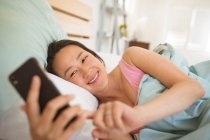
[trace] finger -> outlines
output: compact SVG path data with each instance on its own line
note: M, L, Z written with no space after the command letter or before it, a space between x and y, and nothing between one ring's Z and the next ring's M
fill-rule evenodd
M122 117L122 112L123 114L122 109L119 104L121 103L118 102L114 102L113 105L112 110L113 108L112 114L113 112L113 118L115 127L121 130L123 130L124 127Z
M30 125L32 125L32 126L37 123L38 120L40 115L40 111L38 103L39 95L41 93L39 93L41 82L40 78L38 76L34 76L32 79L32 82L30 87L29 92L27 96L26 105L26 111L29 121Z
M67 104L68 104L69 101L73 99L73 96L67 95L63 95L65 96L59 96L49 101L43 111L41 118L41 124L42 124L44 128L45 126L47 130L48 126L49 128L54 118L57 113L58 110Z
M71 107L64 110L58 117L54 123L51 130L49 130L53 133L58 135L61 134L61 133L70 121L75 117L81 112L81 109L79 105L78 105Z
M96 129L93 130L92 135L94 138L105 139L109 138L109 135L107 131L104 131L96 128Z
M105 105L103 104L102 103L99 107L99 108L95 113L93 121L93 124L97 127L103 130L107 129L106 128L104 121L104 117Z
M110 102L106 104L104 116L104 121L107 128L106 129L108 130L114 127L113 119L112 114L113 116L112 111L112 102L111 104Z
M88 119L93 119L95 115L95 112L91 111L86 111L85 109L85 113Z
M85 121L86 117L86 116L85 112L80 112L77 117L76 120L71 123L65 130L62 136L63 139L67 139L69 136L80 128L81 128Z

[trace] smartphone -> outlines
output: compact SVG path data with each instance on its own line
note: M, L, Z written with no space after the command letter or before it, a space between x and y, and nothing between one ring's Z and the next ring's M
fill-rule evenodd
M31 58L22 64L22 65L9 75L9 80L14 87L18 92L22 98L26 101L28 92L29 92L30 86L32 81L32 77L36 75L40 77L41 81L41 85L39 99L40 113L44 110L45 106L48 102L49 101L56 97L61 95L59 91L54 85L44 72L40 67L36 59L35 58ZM61 108L57 111L57 113L54 118L54 121L62 111L70 106L71 105L67 104Z

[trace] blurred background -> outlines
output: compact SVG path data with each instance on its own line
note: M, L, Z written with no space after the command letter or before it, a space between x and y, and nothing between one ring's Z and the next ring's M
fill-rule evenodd
M156 46L161 43L169 43L184 53L184 55L194 62L202 61L200 59L209 59L210 55L210 0L74 0L82 3L89 7L90 13L89 23L90 25L88 37L89 41L84 43L91 49L101 52L112 53L121 55L126 47L137 46L152 50Z

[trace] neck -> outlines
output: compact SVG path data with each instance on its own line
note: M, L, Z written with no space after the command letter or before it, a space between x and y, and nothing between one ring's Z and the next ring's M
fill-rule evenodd
M104 90L99 94L102 96L98 97L100 103L104 103L110 101L114 101L116 100L121 101L127 104L131 105L127 99L128 99L124 89L124 87L122 83L122 80L120 72L119 73L120 69L117 66L113 71L108 74L108 84Z
M98 98L100 103L102 103L110 101L116 100L120 97L118 96L122 96L119 93L121 89L120 87L121 87L119 83L121 82L117 82L115 81L120 81L119 77L118 68L116 67L115 69L111 71L108 75L108 83L106 87L101 91L100 92L100 96L96 98Z

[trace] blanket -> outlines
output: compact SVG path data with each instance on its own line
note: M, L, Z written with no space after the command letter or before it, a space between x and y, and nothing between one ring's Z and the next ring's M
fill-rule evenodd
M210 99L209 101L210 95L210 61L203 62L197 65L189 67L186 58L174 48L168 44L162 44L157 47L153 50L156 52L170 60L184 72L194 79L198 81L203 87L205 91L205 95L200 99L195 102L188 108L184 111L152 123L146 126L142 129L134 136L140 140L176 140L174 139L187 140L200 139L205 140L210 139L210 133L209 135L210 125ZM168 89L163 85L162 85L160 81L149 75L145 74L140 82L138 92L138 105L142 105L156 97L160 95L163 91Z

